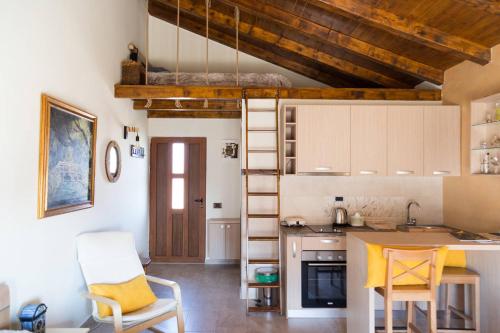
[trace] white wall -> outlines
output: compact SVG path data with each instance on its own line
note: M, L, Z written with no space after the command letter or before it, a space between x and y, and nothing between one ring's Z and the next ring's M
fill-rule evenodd
M176 68L176 26L161 20L154 17L150 17L150 29L149 58L152 64L156 66L162 66L174 72ZM205 38L181 28L180 39L180 72L205 72L206 49ZM279 73L289 78L294 86L311 87L326 86L321 83L308 78L244 53L240 52L239 59L240 69L240 73L248 73L252 72L261 73ZM209 41L209 72L235 72L235 51L234 49L213 41Z
M236 159L226 159L221 156L223 140L234 139L238 142L240 141L241 123L239 119L149 119L149 133L150 137L207 137L207 168L206 187L207 191L206 196L206 218L238 218L240 214L241 197L240 192L240 177L241 173L240 158ZM222 202L222 209L213 209L213 202Z
M147 145L147 122L144 114L131 110L131 101L114 99L112 86L120 80L120 61L127 57L127 44L131 41L143 45L143 0L39 0L35 1L19 0L15 1L1 1L0 20L0 38L2 45L0 55L0 108L2 115L0 126L0 144L4 155L0 168L0 209L2 217L0 223L0 281L6 281L11 289L13 321L20 306L29 302L45 302L48 306L48 326L79 325L90 315L90 304L80 296L84 283L76 260L75 236L85 231L120 229L133 231L140 252L147 253L147 185L148 159L133 159L128 156L129 143L121 138L123 124L138 126L142 131L143 145ZM98 116L95 207L41 220L36 219L39 133L40 96L43 91ZM104 156L107 143L113 139L120 144L123 157L122 175L118 183L112 184L106 180L104 165Z

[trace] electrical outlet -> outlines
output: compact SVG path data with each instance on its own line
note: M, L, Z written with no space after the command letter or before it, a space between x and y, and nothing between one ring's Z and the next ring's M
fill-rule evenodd
M213 203L213 207L214 209L218 209L222 208L222 203L218 202L217 203Z
M344 201L344 197L342 196L336 196L335 198L335 202L342 202Z

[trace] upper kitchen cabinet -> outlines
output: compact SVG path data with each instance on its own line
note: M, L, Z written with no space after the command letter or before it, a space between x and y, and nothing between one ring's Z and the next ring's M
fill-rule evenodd
M374 175L383 176L387 175L387 106L381 105L353 105L351 108L351 175Z
M387 133L388 147L388 175L405 175L422 176L423 172L424 148L424 139L423 141L424 132L423 128L424 118L423 106L388 106L387 113L387 123L388 129Z
M460 106L426 106L424 109L424 176L449 175L456 176L460 175Z
M306 173L349 174L350 170L350 105L300 105L297 111L297 174Z

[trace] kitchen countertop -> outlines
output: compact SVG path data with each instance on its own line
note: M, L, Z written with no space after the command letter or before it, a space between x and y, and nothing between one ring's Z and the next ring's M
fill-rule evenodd
M338 233L318 233L313 231L306 226L302 227L295 227L297 226L292 227L280 226L280 230L284 235L299 236L304 237L302 236L313 237L322 237L329 236L327 237L338 236L345 236L347 232L373 232L373 229L366 226L362 227L354 227L350 226L344 227L338 227L346 232Z

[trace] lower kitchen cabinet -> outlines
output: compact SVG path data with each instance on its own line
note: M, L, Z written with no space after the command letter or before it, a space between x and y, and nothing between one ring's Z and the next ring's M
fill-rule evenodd
M208 226L208 251L207 262L214 261L234 261L240 259L240 243L241 239L240 232L240 225L239 220L233 219L229 220L217 220L209 221Z
M286 239L286 248L285 252L286 260L286 308L287 312L291 310L298 310L302 309L301 298L301 292L302 288L301 283L301 263L302 241L302 237L294 237L288 236Z

